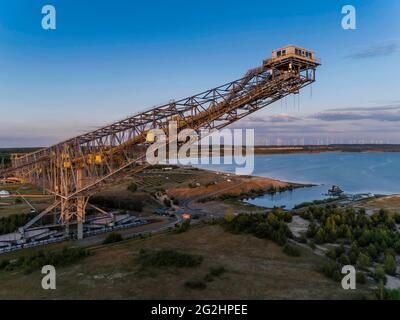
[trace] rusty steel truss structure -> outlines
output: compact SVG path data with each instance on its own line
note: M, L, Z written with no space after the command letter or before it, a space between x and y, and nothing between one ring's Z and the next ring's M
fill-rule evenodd
M55 199L54 204L21 229L21 233L30 228L43 216L53 210L60 210L60 225L68 225L75 222L78 226L78 234L82 234L82 223L85 219L85 211L90 197L96 190L120 177L129 171L130 174L140 172L147 166L144 149L148 146L146 135L150 129L161 129L167 131L170 120L178 122L178 131L189 128L196 130L207 129L220 129L279 100L290 94L298 94L299 90L315 81L315 71L319 64L317 60L294 55L289 55L278 59L268 59L259 67L251 70L242 78L184 99L153 108L130 117L30 154L13 159L11 167L0 171L0 177L15 176L37 186L47 194L53 195Z

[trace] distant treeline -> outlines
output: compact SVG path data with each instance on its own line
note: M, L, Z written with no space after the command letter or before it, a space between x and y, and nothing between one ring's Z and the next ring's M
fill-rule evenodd
M0 167L3 163L5 166L9 166L11 163L11 154L18 153L22 153L22 154L34 152L40 149L41 148L0 148Z
M0 235L14 232L18 230L18 228L23 226L37 215L33 212L30 213L26 213L12 214L8 216L2 217L0 217ZM54 218L51 214L46 216L42 218L42 223L45 224L49 224L53 222Z
M301 146L255 146L254 150L255 154L275 154L298 153L307 153L330 152L369 152L400 152L400 145L387 145L369 144L357 145L347 144L341 145L331 145L315 146L311 145Z
M141 200L133 198L118 198L110 196L103 196L97 195L99 196L93 196L90 200L91 203L95 205L105 208L125 210L130 210L140 212L143 210L144 204Z

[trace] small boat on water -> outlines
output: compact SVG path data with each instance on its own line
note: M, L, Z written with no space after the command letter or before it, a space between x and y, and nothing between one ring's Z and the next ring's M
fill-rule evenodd
M331 189L328 190L328 195L333 196L338 196L344 193L344 192L339 186L333 185Z

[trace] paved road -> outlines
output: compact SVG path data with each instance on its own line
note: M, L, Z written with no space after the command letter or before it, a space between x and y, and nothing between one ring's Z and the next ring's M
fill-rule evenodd
M171 228L174 228L176 224L181 222L181 218L177 216L177 218L171 221L165 221L168 223L158 222L136 227L125 229L115 230L114 232L121 234L124 239L127 239L146 234L154 234L166 231ZM74 244L80 246L84 247L98 245L102 244L103 242L109 234L109 232L103 233L87 237L83 239L74 241Z

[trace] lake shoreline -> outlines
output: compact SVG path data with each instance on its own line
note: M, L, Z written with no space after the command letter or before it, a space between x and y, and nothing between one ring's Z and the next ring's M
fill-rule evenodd
M304 202L320 201L326 199L328 191L333 185L339 186L350 198L359 195L382 195L386 196L400 194L397 183L400 178L398 166L400 162L400 152L390 152L381 153L363 150L362 152L349 152L337 151L300 154L256 154L254 158L254 171L251 176L268 178L288 183L293 186L292 190L280 192L268 193L255 197L250 197L250 203L257 206L268 208L285 205L289 208ZM201 169L224 172L234 174L236 165L224 165L221 158L221 164L214 166L200 166Z

